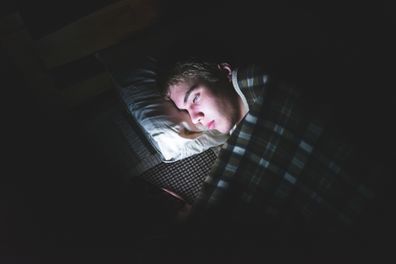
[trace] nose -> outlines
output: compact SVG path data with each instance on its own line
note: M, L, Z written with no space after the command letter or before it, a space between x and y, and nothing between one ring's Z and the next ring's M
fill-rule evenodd
M201 112L197 111L190 111L189 113L193 124L197 124L201 122L204 116L205 115Z

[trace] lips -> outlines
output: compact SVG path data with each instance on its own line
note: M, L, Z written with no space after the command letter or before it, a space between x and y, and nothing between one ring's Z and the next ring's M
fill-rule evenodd
M209 130L214 129L215 125L215 121L213 120L211 121L206 125Z

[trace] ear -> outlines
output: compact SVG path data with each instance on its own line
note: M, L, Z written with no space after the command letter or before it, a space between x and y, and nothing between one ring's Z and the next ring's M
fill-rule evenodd
M231 81L232 77L232 69L230 64L225 62L223 63L218 64L218 68L223 71L227 74L227 78Z

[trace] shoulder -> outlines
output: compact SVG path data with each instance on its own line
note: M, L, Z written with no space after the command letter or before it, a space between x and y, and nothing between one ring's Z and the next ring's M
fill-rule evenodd
M245 96L250 107L256 102L259 97L263 97L267 92L271 78L269 72L266 68L261 65L257 64L251 64L247 65L242 65L235 69L233 73L233 82L234 86L238 87Z
M267 69L266 70L264 66L256 64L252 64L248 65L243 65L237 68L235 72L236 72L236 75L238 83L241 88L252 88L253 86L264 85L269 81L269 73Z

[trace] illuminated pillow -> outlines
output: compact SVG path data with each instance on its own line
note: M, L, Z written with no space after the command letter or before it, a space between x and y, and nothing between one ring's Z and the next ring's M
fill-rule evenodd
M210 148L224 143L228 136L214 130L210 131L200 131L191 121L190 117L186 112L178 110L171 102L164 99L160 94L157 88L156 79L157 75L156 62L153 58L148 57L139 62L135 61L134 65L138 64L138 66L131 67L124 67L115 71L108 67L115 83L118 88L121 98L128 111L141 127L148 140L161 155L164 162L173 162L202 152Z

